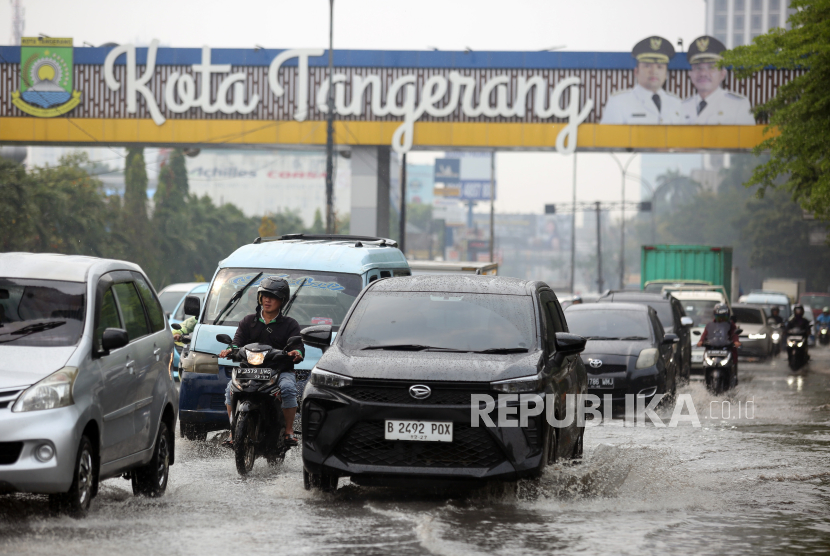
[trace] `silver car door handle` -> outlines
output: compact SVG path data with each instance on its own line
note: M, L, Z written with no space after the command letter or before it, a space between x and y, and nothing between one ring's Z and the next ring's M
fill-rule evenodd
M156 361L159 361L160 357L161 348L156 347L153 352L154 357L155 355Z
M135 370L135 361L128 361L126 365L127 369L128 369L130 374L134 374Z

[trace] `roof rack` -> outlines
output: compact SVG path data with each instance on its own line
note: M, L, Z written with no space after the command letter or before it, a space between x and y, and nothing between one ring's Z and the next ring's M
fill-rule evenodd
M296 233L292 234L285 234L281 236L263 237L257 237L252 243L259 244L265 242L289 240L330 241L356 242L355 246L362 247L363 242L374 246L387 247L398 247L398 243L392 239L368 236L329 234L315 234Z
M621 290L608 290L602 294L602 298L614 294L651 295L659 295L666 299L670 296L671 292L666 290L665 286L661 292L650 292L642 290L625 289Z

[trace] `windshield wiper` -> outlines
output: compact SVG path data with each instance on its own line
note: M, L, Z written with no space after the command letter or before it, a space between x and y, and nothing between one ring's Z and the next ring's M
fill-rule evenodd
M295 292L289 300L283 313L283 316L287 316L290 310L293 305L294 301L297 297L300 290L305 284L309 280L306 277L303 281L295 291Z
M626 337L620 338L620 340L628 340L632 341L637 340L648 340L648 338L640 336L630 336Z
M368 346L360 349L363 350L379 350L402 351L424 351L428 350L432 351L453 352L466 353L470 350L459 350L459 349L431 346L412 344L390 344L388 345L384 345Z
M15 341L23 337L39 332L53 329L66 324L66 321L52 321L50 322L36 323L22 327L13 331L0 333L0 335L15 335L17 337L1 342L0 343L7 343Z
M219 321L224 315L227 312L237 303L249 286L256 282L258 278L264 274L264 272L260 272L240 290L233 294L227 303L220 312L214 320L212 324L217 325Z
M620 340L620 338L616 337L595 336L590 336L585 339L592 340Z
M472 353L491 354L501 354L522 353L526 353L529 351L528 348L520 347L515 347L511 348L491 348L479 351L475 351Z

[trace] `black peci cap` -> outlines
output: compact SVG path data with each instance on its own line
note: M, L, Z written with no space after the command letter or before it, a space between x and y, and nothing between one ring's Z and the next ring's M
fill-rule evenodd
M635 45L632 51L632 55L638 62L657 63L663 63L668 64L675 54L674 48L669 40L657 36L653 36L642 40Z
M687 53L687 58L690 64L718 61L722 59L721 53L728 49L722 42L712 36L704 35L694 40L691 45Z

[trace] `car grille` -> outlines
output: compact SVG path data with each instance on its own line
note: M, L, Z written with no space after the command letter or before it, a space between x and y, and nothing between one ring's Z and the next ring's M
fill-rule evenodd
M341 390L345 395L358 400L375 403L426 405L471 405L471 394L486 394L495 395L481 385L459 384L455 385L422 383L411 382L399 385L356 384ZM409 387L415 384L424 384L430 386L432 393L428 398L420 400L412 397L409 393Z
M0 408L4 408L9 406L12 404L23 389L19 388L10 390L0 391Z
M454 423L452 443L427 442L388 441L384 439L384 421L361 421L352 427L336 448L335 454L346 462L366 465L452 468L489 468L503 461L506 457L484 427L473 428L464 423Z
M589 374L597 374L620 373L625 373L627 370L627 366L619 364L604 364L598 368L594 368L589 365L586 365L586 369Z
M0 442L0 465L8 465L16 462L22 450L23 442Z

